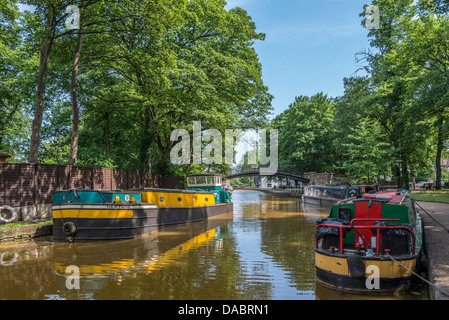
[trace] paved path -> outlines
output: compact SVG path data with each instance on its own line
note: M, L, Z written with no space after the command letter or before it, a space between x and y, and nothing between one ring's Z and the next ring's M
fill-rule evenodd
M449 291L449 233L442 227L425 213L418 205L419 205L437 221L448 229L449 229L449 203L442 203L417 201L417 205L416 208L421 215L424 223L424 231L425 251L429 265L429 280L438 287L447 291ZM435 300L449 300L449 297L430 286L431 298Z

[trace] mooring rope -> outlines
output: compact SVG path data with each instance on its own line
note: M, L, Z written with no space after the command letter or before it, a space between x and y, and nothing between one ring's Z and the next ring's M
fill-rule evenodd
M449 292L445 290L440 288L433 283L422 277L418 274L407 267L395 259L390 255L390 259L398 264L422 280L436 289L447 296L448 298L449 296Z

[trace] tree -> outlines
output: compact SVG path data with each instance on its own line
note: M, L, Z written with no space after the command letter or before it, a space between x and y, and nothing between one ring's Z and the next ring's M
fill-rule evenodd
M409 0L394 1L388 0L381 0L372 2L379 7L381 13L380 28L370 30L368 34L371 39L371 46L376 49L376 53L366 52L360 54L363 60L367 62L370 75L370 94L363 101L364 109L369 111L370 117L378 122L382 127L385 133L386 142L390 145L391 150L390 154L392 158L390 162L392 167L392 175L397 179L398 185L407 188L410 180L410 156L422 142L412 145L412 140L406 133L410 132L415 122L414 113L407 112L410 104L410 88L412 79L409 72L411 67L397 62L392 56L396 53L397 45L403 41L406 34L402 28L401 19L411 20L416 12L413 6L413 1Z
M34 117L32 127L30 149L28 163L36 163L38 160L38 153L40 142L40 133L45 109L44 108L47 84L47 76L49 69L49 61L55 42L68 35L75 34L79 36L73 57L71 88L71 97L73 113L73 125L71 154L70 161L72 164L76 163L77 140L78 118L78 108L76 98L76 78L78 73L79 57L81 49L83 31L75 29L69 30L65 30L65 23L70 13L66 11L69 6L75 5L82 11L91 6L100 2L102 0L70 0L66 1L62 0L47 0L43 1L31 0L27 0L22 3L29 5L33 5L35 8L32 14L32 19L28 20L29 26L33 29L33 33L30 38L34 41L41 44L40 53L39 70ZM83 19L83 13L81 16L81 24Z
M390 166L389 160L392 157L387 153L389 152L388 143L383 142L385 139L382 128L374 121L368 118L365 118L360 120L356 126L349 128L348 137L349 142L343 146L347 147L346 159L343 164L343 167L348 174L355 178L355 182L378 183L382 176L386 174Z
M388 77L378 83L383 83L383 92L393 92L396 87L397 101L402 105L397 109L400 113L396 119L402 119L399 128L406 139L402 139L402 172L406 173L405 157L409 163L412 158L416 166L418 157L414 157L413 154L427 148L425 141L434 141L436 180L437 189L441 188L441 157L444 147L444 142L448 139L447 124L448 115L447 102L448 70L449 64L447 31L449 30L449 21L446 16L437 14L440 7L435 6L434 1L421 1L411 4L409 0L402 11L394 17L395 40L381 60L384 70L389 70L383 73ZM400 137L395 137L395 141L401 141ZM403 133L413 133L413 135L407 135ZM431 122L433 130L429 126ZM429 140L432 135L434 139Z
M429 118L434 119L436 152L435 157L436 181L436 188L441 189L441 157L444 147L444 143L448 140L449 135L447 122L449 118L449 102L448 98L449 72L449 52L447 48L449 41L447 34L449 30L449 20L446 15L437 16L433 10L421 14L420 18L414 21L408 21L407 29L409 41L405 42L399 46L400 53L404 55L405 59L411 59L419 69L420 78L415 89L417 94L420 98L421 103L416 106L419 110Z
M166 2L145 2L133 3L124 9L140 13L137 19L116 22L117 28L125 31L109 35L115 40L115 45L109 47L104 62L106 67L100 66L105 74L111 72L122 81L121 92L115 96L111 96L108 88L97 91L95 96L114 103L127 104L140 120L140 168L149 171L155 165L162 174L169 174L169 155L174 143L170 139L171 132L175 129L192 129L193 121L201 121L204 129L211 128L221 129L240 127L254 127L267 122L266 114L271 108L271 96L262 81L261 66L253 47L254 41L263 39L264 35L257 33L255 25L245 11L239 8L226 10L224 1L218 0L210 1L197 0L185 2L173 1L169 10Z
M35 56L30 52L29 47L24 41L23 34L25 30L20 20L20 13L18 9L18 2L14 0L7 0L0 2L0 115L0 151L14 156L9 160L24 161L24 155L29 143L28 139L29 135L28 128L30 127L29 118L27 117L30 91L30 81L34 76L34 68L36 64Z
M333 159L335 155L331 152L334 138L333 123L335 109L335 103L324 94L320 93L311 97L303 96L296 97L294 102L290 104L289 108L279 115L273 120L272 127L279 130L279 162L281 166L293 167L305 171L311 171L320 172L334 166Z

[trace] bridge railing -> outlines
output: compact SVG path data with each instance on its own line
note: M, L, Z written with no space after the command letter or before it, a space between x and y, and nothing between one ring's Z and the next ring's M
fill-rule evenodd
M304 175L304 171L293 167L287 166L279 166L277 172L277 173L281 173L293 175L301 177ZM244 172L238 169L231 169L230 175L234 175L242 173L249 173L253 172L256 173L260 172L260 167L258 166L252 166L254 167L248 169L247 167L244 171Z

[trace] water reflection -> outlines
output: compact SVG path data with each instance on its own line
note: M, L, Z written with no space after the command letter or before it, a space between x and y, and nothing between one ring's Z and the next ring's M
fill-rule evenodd
M200 299L204 300L219 299L350 299L355 297L342 295L319 287L315 282L314 255L314 236L315 222L318 218L327 216L329 208L303 204L300 199L279 197L254 191L237 191L233 193L234 214L221 216L209 220L184 225L136 239L106 242L76 242L72 244L61 242L53 242L51 238L5 244L0 245L0 299L7 299L168 299L185 300ZM71 279L70 266L75 266L79 272L79 289L70 289Z
M183 297L176 297L171 291L181 288L187 291L194 275L190 276L185 275L201 263L194 251L202 247L212 255L219 254L223 247L223 237L230 231L232 215L224 215L209 220L189 224L167 230L136 239L109 243L75 244L69 252L64 248L55 251L55 266L59 291L65 295L69 295L73 293L65 287L69 275L66 271L68 266L73 265L79 266L80 276L80 291L88 294L92 299L183 299Z

